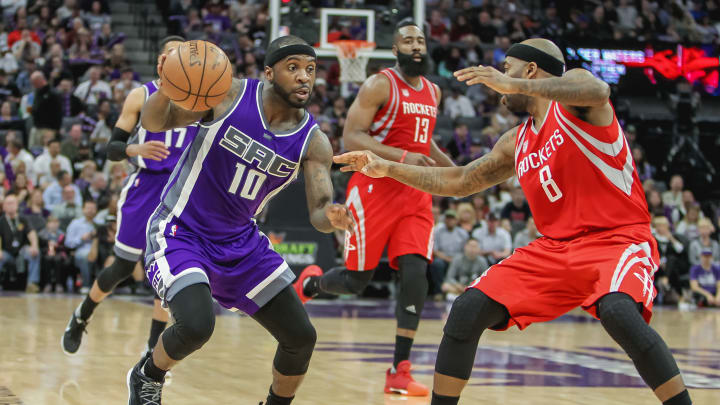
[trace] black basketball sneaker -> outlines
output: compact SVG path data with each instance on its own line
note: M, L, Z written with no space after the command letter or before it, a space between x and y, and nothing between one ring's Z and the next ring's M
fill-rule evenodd
M74 310L71 318L66 328L61 340L61 344L64 352L68 355L74 355L79 349L82 339L83 333L87 333L86 329L88 322L77 317Z
M128 405L161 405L161 401L163 382L158 382L144 375L142 370L147 360L144 358L127 372L127 383L129 394L128 401Z

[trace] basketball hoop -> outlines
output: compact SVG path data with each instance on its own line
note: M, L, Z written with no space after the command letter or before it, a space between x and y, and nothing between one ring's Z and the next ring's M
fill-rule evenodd
M375 49L376 43L360 40L339 40L330 43L337 48L337 55L340 65L340 82L345 83L355 82L360 83L364 81L367 77L366 67L371 53Z

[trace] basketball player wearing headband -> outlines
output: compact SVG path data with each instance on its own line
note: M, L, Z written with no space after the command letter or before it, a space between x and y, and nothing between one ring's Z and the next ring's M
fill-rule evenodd
M141 110L145 102L158 88L158 81L151 81L131 91L124 102L121 114L113 130L113 134L108 146L108 159L114 161L131 160L138 168L127 180L118 200L118 220L114 248L114 262L99 273L87 296L72 314L62 338L62 347L65 354L74 355L81 345L83 334L95 309L121 282L130 277L145 248L145 224L159 202L161 193L172 171L186 147L193 141L198 129L196 124L156 133L148 131L139 124ZM168 313L161 308L160 300L155 298L152 321L145 357L149 354L168 322ZM161 54L166 54L185 40L178 36L169 36L160 42Z
M533 323L549 321L579 306L600 320L603 327L631 358L639 374L664 405L688 405L691 400L673 357L664 341L649 325L655 291L652 279L659 262L658 250L650 229L650 219L644 195L627 142L609 101L609 86L584 69L576 69L564 73L563 55L556 45L545 39L529 39L508 49L502 72L487 66L470 67L456 72L455 77L469 85L483 84L503 94L502 102L512 111L531 114L521 125L503 134L491 152L464 167L442 168L412 166L383 159L370 152L351 152L335 158L337 162L348 164L342 170L357 170L371 177L389 177L430 193L449 196L464 196L477 193L516 175L530 205L539 232L545 236L522 248L475 280L454 303L446 325L436 361L432 405L455 405L471 374L479 338L485 329L504 330L516 324L521 330Z
M279 342L272 367L273 380L265 405L289 405L308 368L317 334L291 284L295 276L281 256L273 250L269 239L259 231L254 218L272 198L296 178L302 168L304 174L310 221L321 232L352 229L353 221L344 205L332 204L333 189L330 174L333 147L305 108L310 99L315 80L315 50L299 37L287 36L273 40L266 52L264 80L233 80L230 90L221 102L210 111L194 112L180 109L161 91L153 93L142 108L142 125L149 131L159 132L201 121L198 134L173 171L147 227L146 274L159 296L169 308L175 321L162 335L149 358L138 363L127 374L130 405L160 405L164 377L171 367L203 346L212 335L215 323L213 299L228 310L245 312L265 328ZM161 78L166 54L158 62L158 73ZM195 400L199 404L213 401Z

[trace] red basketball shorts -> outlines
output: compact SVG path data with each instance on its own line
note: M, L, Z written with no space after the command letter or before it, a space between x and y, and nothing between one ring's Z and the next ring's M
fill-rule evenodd
M409 254L416 254L431 260L433 248L433 231L434 221L431 208L432 200L430 195L388 178L374 179L357 172L348 183L346 204L356 221L355 233L346 232L345 245L345 263L348 270L375 270L386 246L391 268L398 269L397 257Z
M652 313L652 303L656 293L652 279L660 261L656 243L650 232L649 225L634 225L616 229L588 234L572 240L559 241L546 238L540 238L524 248L517 249L510 257L493 266L471 284L469 288L476 288L507 308L511 318L508 324L496 329L504 330L515 324L522 330L532 323L552 320L578 306L597 318L595 302L605 295L614 292L626 293L643 306L643 318L649 323Z

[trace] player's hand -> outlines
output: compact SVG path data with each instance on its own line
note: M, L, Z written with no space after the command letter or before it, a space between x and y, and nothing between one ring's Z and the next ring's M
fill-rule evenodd
M379 178L387 176L389 168L389 162L381 158L369 151L355 151L332 157L335 163L344 164L340 169L343 172L358 171L372 178Z
M140 155L143 158L157 161L161 161L168 157L170 153L168 149L164 143L160 141L151 141L140 144L127 145L126 152L128 156L132 157Z
M517 80L506 75L493 67L480 65L466 68L455 72L454 75L459 81L464 82L469 86L479 84L484 84L490 88L502 94L511 94L520 92L517 85Z
M162 75L162 70L165 62L168 56L168 54L161 54L158 58L157 68L158 80L159 87L160 87Z
M428 156L418 153L408 152L403 163L410 165L421 166L436 166L436 162Z
M353 217L348 208L343 205L339 204L332 204L325 208L326 217L330 220L330 222L334 228L347 231L353 233L355 226L355 222Z

